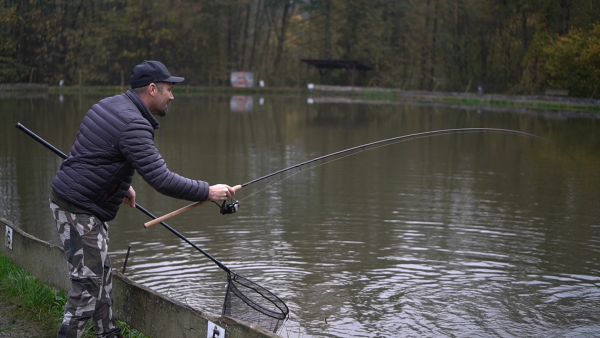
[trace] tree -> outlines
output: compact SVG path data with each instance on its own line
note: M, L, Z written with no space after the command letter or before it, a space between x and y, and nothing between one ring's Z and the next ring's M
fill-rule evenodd
M186 75L186 85L227 85L230 71L239 70L253 71L270 85L300 85L307 69L298 59L315 58L356 60L374 68L359 85L446 91L474 91L478 84L486 86L488 92L538 93L551 84L557 87L558 73L548 74L556 69L546 65L554 50L545 48L562 36L569 36L571 31L590 32L600 20L600 7L596 1L584 0L214 0L172 0L158 1L136 0L73 1L39 0L0 1L0 82L57 82L63 78L67 84L78 84L80 75L84 85L127 84L130 70L144 59L160 59L172 72ZM335 71L310 80L332 84L349 85L349 72Z
M532 94L540 92L545 86L546 82L545 55L544 50L550 43L551 38L548 26L551 10L552 0L546 0L545 5L539 17L538 17L536 30L531 44L523 62L524 70L523 76L521 82L524 92Z
M582 29L572 30L568 35L559 37L551 43L544 47L544 52L546 61L545 66L545 70L548 75L548 84L553 87L569 90L569 95L574 96L589 97L600 96L600 24L596 24L591 31L586 31Z

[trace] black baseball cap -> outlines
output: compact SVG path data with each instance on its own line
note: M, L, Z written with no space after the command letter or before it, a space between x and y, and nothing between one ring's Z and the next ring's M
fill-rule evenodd
M136 66L133 70L130 81L132 88L144 87L152 83L165 82L178 83L184 81L184 77L177 77L171 76L164 64L158 61L149 60L151 61L144 61Z

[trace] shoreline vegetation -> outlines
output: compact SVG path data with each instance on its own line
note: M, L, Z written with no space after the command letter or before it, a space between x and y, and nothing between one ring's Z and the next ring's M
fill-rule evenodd
M542 93L548 89L567 90L572 97L600 97L600 63L597 58L600 41L600 6L593 0L446 1L340 0L296 1L234 0L156 1L111 0L107 1L6 1L0 7L2 32L0 82L24 82L73 85L105 85L126 83L131 70L144 59L162 61L173 74L185 74L188 84L198 86L228 86L231 71L252 72L254 78L275 87L300 86L305 83L356 84L363 86L451 92L462 92L471 88L485 88L485 92L531 95ZM357 61L364 67L336 64L337 61ZM304 60L325 61L319 65Z
M484 106L508 108L524 108L543 111L556 112L571 112L600 113L600 100L562 96L540 95L528 95L480 94L475 93L419 91L388 88L315 85L311 91L305 87L264 87L236 88L225 86L215 86L211 87L180 85L173 88L174 95L183 96L208 95L238 95L242 96L265 95L288 95L314 97L314 102L324 101L329 102L336 101L350 103L389 103L416 102L446 104L458 104L480 108ZM12 84L16 89L4 88L0 83L0 98L21 97L29 98L42 97L46 94L81 95L117 95L127 90L129 86L51 86L36 84ZM329 100L319 100L326 97Z
M175 95L191 96L198 95L295 95L318 97L340 97L355 100L361 103L378 103L382 101L399 102L405 101L432 102L450 104L459 104L476 106L489 106L509 108L525 108L537 110L556 111L572 111L594 113L600 113L600 100L568 97L541 95L527 96L513 95L448 92L416 91L383 88L328 86L315 85L313 90L301 87L258 87L246 88L187 86L183 85L174 87L173 91ZM51 94L91 94L116 95L127 90L129 86L74 86L64 87L50 86L47 92Z
M0 336L6 334L10 337L55 337L62 320L64 307L67 297L66 293L44 284L17 265L6 256L0 253ZM131 338L149 338L131 327L117 319L118 326L122 329L124 337ZM96 336L90 321L82 338L91 338Z

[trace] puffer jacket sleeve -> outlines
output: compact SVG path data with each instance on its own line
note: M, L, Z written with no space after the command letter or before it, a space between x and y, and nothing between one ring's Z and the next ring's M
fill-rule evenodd
M132 120L126 127L122 134L119 147L121 151L135 170L140 174L145 181L157 191L167 196L190 201L203 201L208 198L209 190L209 183L202 181L189 179L170 171L162 157L155 146L153 136L153 129L145 119L141 118Z

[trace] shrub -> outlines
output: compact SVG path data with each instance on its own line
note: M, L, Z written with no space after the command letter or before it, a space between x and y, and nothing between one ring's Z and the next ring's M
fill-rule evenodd
M573 30L566 36L559 37L550 44L544 47L544 53L546 58L545 69L548 75L548 84L552 87L569 90L569 96L586 97L591 97L600 94L600 24L595 24L591 30L587 31L581 29Z

